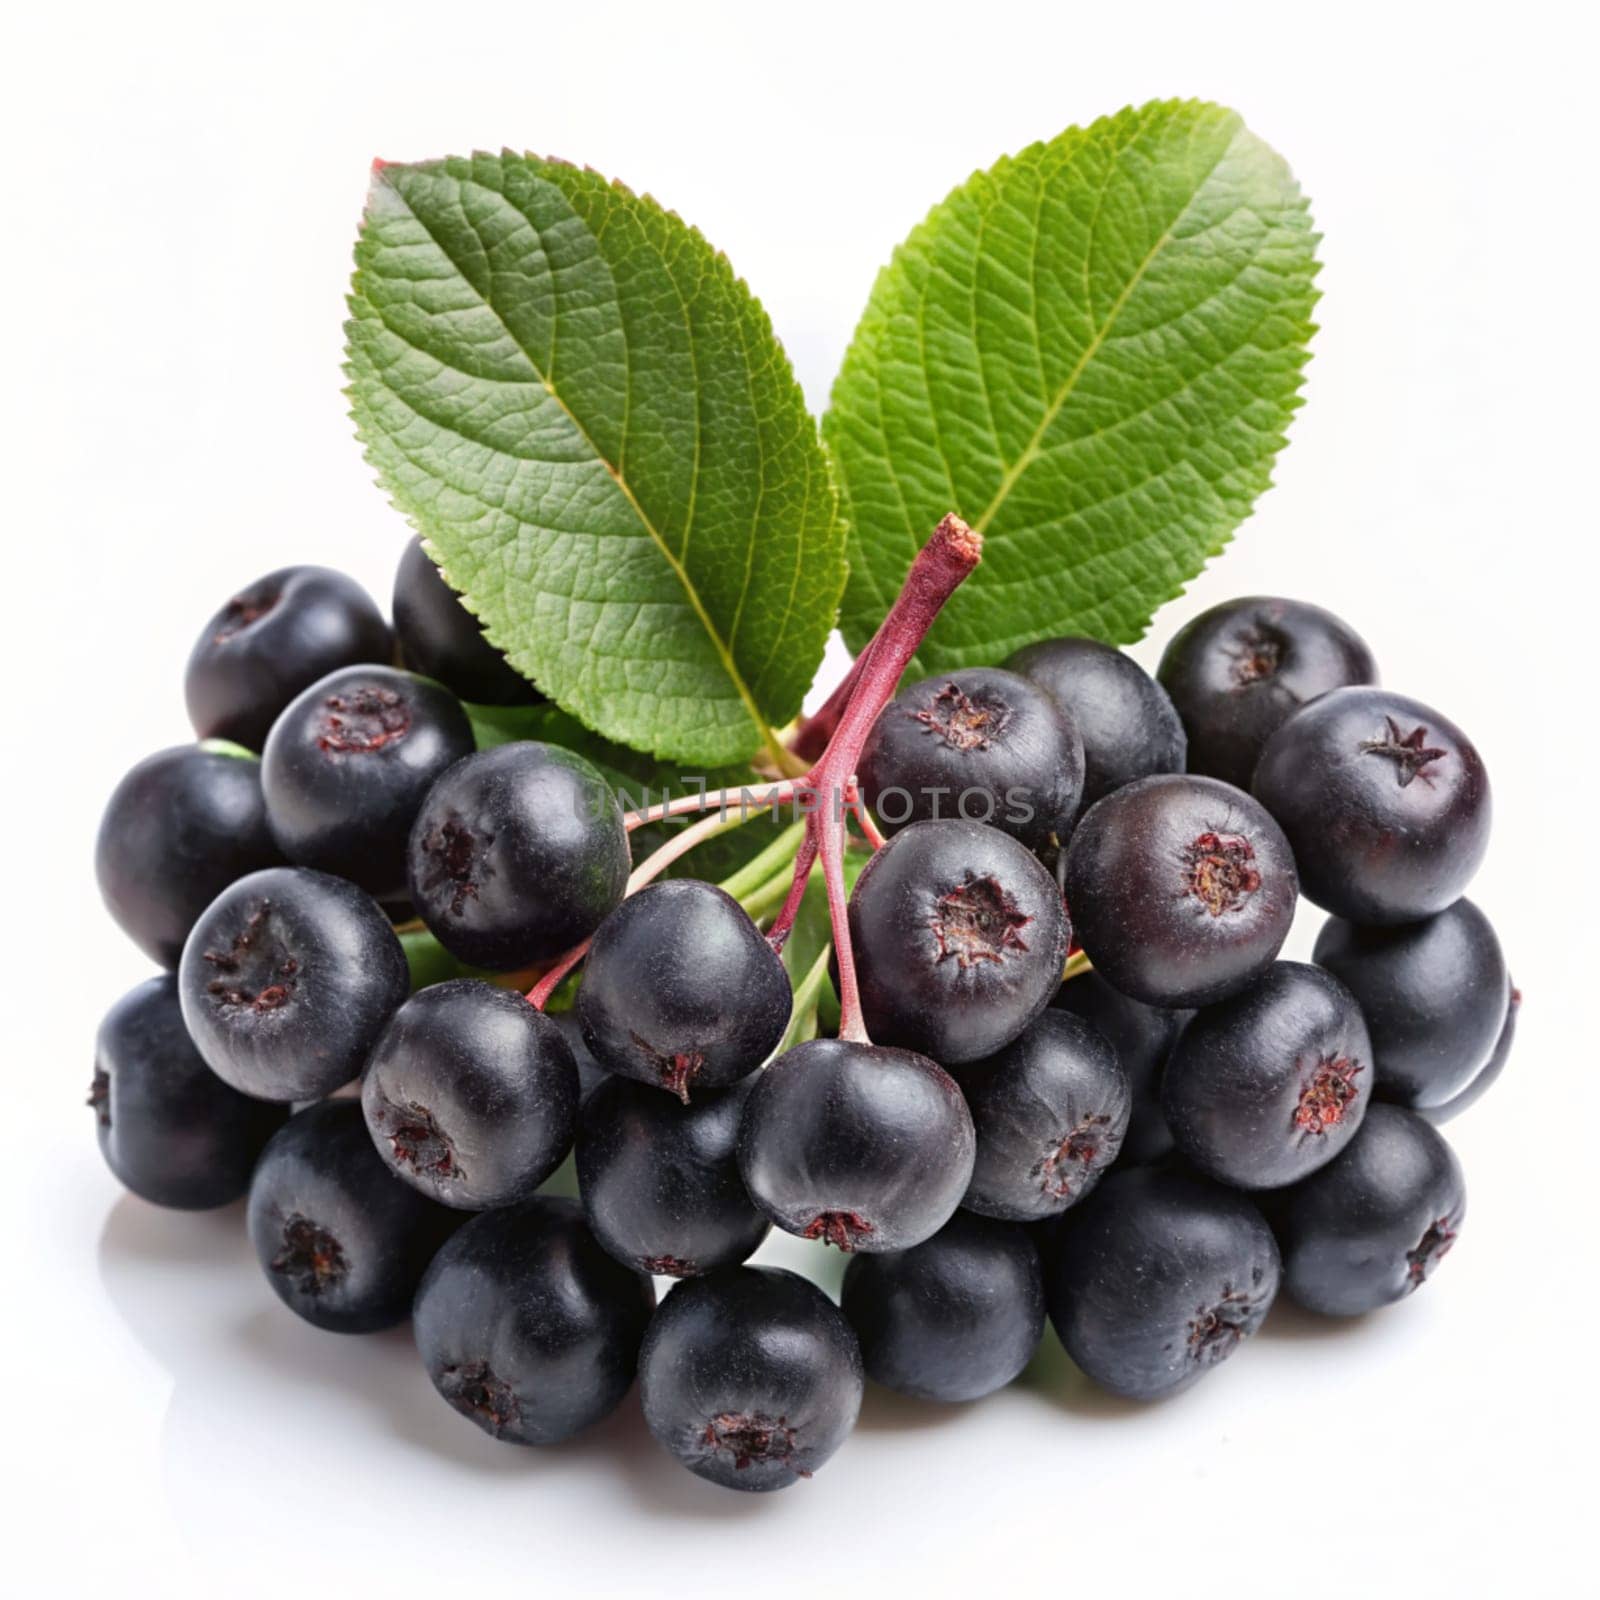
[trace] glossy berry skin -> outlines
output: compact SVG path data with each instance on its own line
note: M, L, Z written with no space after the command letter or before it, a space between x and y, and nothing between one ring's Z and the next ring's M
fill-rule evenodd
M744 1262L770 1231L767 1217L751 1202L738 1172L737 1144L748 1081L721 1092L707 1092L686 1106L644 1084L612 1075L583 1104L576 1152L579 1187L588 1226L606 1250L620 1261L638 1271L684 1278Z
M1182 720L1188 736L1188 770L1248 789L1260 752L1270 736L1304 704L1334 689L1377 682L1377 666L1365 642L1334 614L1311 604L1274 597L1246 597L1219 604L1188 623L1168 644L1156 673Z
M1085 772L1080 808L1085 809L1115 789L1144 776L1185 771L1187 740L1180 718L1166 691L1130 656L1093 638L1066 637L1041 641L1018 650L1004 664L1007 669L1031 679L1062 707L1077 727L1083 744Z
M1146 778L1117 790L1090 810L1078 825L1066 855L1065 890L1078 938L1097 971L1118 990L1146 1004L1188 1008L1213 1003L1247 986L1272 963L1289 932L1297 901L1296 865L1281 829L1251 796L1210 778L1175 775Z
M1227 1358L1260 1327L1279 1287L1280 1260L1270 1229L1248 1198L1201 1178L1147 1167L1113 1173L1086 1202L1056 1224L1043 1249L1049 1315L1070 1357L1097 1385L1129 1398L1152 1401L1182 1392Z
M291 862L344 876L380 899L397 900L406 894L407 845L413 821L435 779L475 749L472 728L457 698L437 683L385 666L346 668L316 682L293 701L274 723L262 757L262 781L269 823L276 842Z
M358 1076L379 1033L409 993L409 971L403 950L377 902L346 881L300 868L274 868L245 877L222 893L199 919L185 947L178 977L184 1021L201 1055L217 1075L244 1094L279 1102L319 1099Z
M1123 1165L1146 1165L1160 1160L1173 1149L1173 1139L1160 1108L1161 1079L1173 1047L1194 1011L1150 1006L1123 995L1092 970L1063 983L1051 1005L1085 1019L1113 1046L1130 1086L1131 1113L1118 1158Z
M1065 838L1080 804L1084 775L1083 742L1069 713L1029 679L1000 669L971 668L919 681L901 690L878 718L862 750L858 770L863 794L888 834L919 821L960 818L998 828L1036 851L1056 848Z
M960 1210L937 1235L906 1251L853 1258L845 1275L840 1307L857 1334L867 1375L879 1384L914 1398L951 1403L975 1400L1003 1388L1017 1377L1036 1352L1046 1319L1043 1281L1038 1252L1026 1229Z
M634 1380L639 1350L656 1296L650 1280L626 1269L603 1251L586 1228L575 1200L538 1196L512 1208L485 1213L469 1221L436 1255L417 1294L413 1316L416 1344L433 1385L452 1408L496 1439L526 1445L556 1444L604 1418L618 1406Z
M319 566L296 566L272 572L238 592L207 622L194 646L186 669L185 692L190 718L199 737L229 739L259 752L276 717L301 691L337 669L361 663L388 663L394 646L388 626L371 597L348 576Z
M1507 1017L1511 982L1498 939L1486 915L1465 898L1429 919L1390 927L1361 927L1337 918L1330 919L1319 934L1313 959L1341 979L1359 1001L1373 1039L1377 1097L1421 1111L1444 1106L1472 1082L1493 1053Z
M284 1109L239 1094L210 1071L195 1049L182 1021L175 977L163 974L134 988L110 1009L99 1028L89 1105L95 1110L100 1149L110 1170L127 1189L154 1204L190 1211L231 1204L246 1192L257 1156L287 1115Z
M1178 1149L1203 1173L1243 1190L1278 1188L1297 1181L1333 1159L1354 1138L1367 1109L1373 1086L1373 1047L1357 1001L1337 979L1316 966L1279 961L1245 992L1198 1012L1172 1050L1162 1089L1162 1109Z
M910 1051L833 1039L816 1039L790 1048L760 1075L746 1100L739 1137L739 1170L751 1198L781 1229L804 1238L819 1238L846 1251L882 1252L907 1248L938 1232L962 1201L973 1171L975 1140L972 1119L956 1082L931 1060Z
M859 1412L864 1384L860 1351L849 1323L822 1291L800 1276L783 1270L734 1267L676 1284L666 1296L650 1324L640 1358L641 1397L646 1423L659 1444L695 1475L726 1488L755 1492L779 1490L816 1473L851 1432Z
M1342 917L1369 925L1412 921L1442 911L1460 897L1486 853L1492 813L1489 779L1476 747L1455 724L1419 702L1377 689L1347 689L1328 695L1286 722L1265 746L1255 777L1254 793L1279 822L1293 847L1306 897Z
M247 1227L267 1280L284 1304L311 1324L331 1332L365 1333L396 1325L408 1316L414 1294L431 1257L453 1226L451 1215L393 1176L375 1152L356 1100L323 1100L295 1114L265 1147L250 1184Z
M618 905L597 929L586 961L576 1009L593 1055L608 1069L670 1093L687 1104L695 1091L725 1087L757 1069L780 1044L792 1010L792 990L781 960L737 901L716 886L693 879L675 879L647 886Z
M1044 1009L1059 983L1071 933L1054 878L1024 846L993 828L961 821L933 821L910 825L876 852L859 877L849 902L849 924L866 1029L874 1041L917 1051L947 1065L979 1059L1009 1043Z
M1450 1146L1426 1120L1405 1108L1374 1103L1358 1136L1337 1159L1285 1194L1274 1210L1274 1221L1283 1255L1285 1291L1300 1306L1329 1316L1354 1316L1393 1303L1418 1289L1457 1240L1465 1212L1466 1197L1461 1168Z
M589 937L622 897L631 863L622 809L600 773L579 755L540 742L522 741L483 751L455 765L430 790L413 825L408 849L410 897L419 915L444 947L466 964L495 971L511 970L554 957Z
M1049 1008L1017 1038L994 1055L953 1070L973 1118L976 1137L975 1166L962 1206L986 1216L1017 1221L1038 1221L1058 1214L1083 1199L1118 1155L1132 1107L1128 1080L1110 1043L1089 1024L1063 1010Z
M118 924L150 958L168 969L176 966L191 927L214 897L239 877L283 861L268 829L258 761L193 746L178 746L147 757L130 770L112 794L100 823L95 856L96 875L104 902Z
M1471 1107L1494 1085L1503 1072L1514 1046L1517 1020L1522 1000L1521 992L1509 984L1508 1006L1500 1034L1490 1055L1482 1068L1457 1094L1441 1105L1421 1108L1419 1114L1436 1126L1443 1124Z
M497 706L534 704L543 697L488 640L479 619L468 610L424 548L420 537L413 537L406 547L397 570L393 594L394 629L404 662L414 671L442 683L466 702Z
M375 1146L392 1172L434 1200L457 1209L476 1210L512 1205L530 1197L562 1161L573 1144L578 1104L578 1073L560 1029L519 994L476 980L459 978L420 990L400 1006L374 1045L362 1082L362 1106Z

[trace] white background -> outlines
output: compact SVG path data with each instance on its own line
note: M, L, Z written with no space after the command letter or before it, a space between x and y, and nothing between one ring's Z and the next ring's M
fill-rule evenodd
M1594 624L1598 284L1592 40L1575 31L1576 6L1135 4L822 5L212 4L35 5L1 40L4 513L4 1085L0 1455L7 1591L20 1595L637 1594L657 1584L759 1594L1542 1594L1586 1588L1595 1423ZM1497 785L1498 842L1473 892L1497 922L1527 1001L1515 1063L1495 1096L1449 1130L1470 1177L1464 1238L1426 1292L1389 1314L1344 1327L1286 1314L1196 1391L1154 1410L1101 1399L1055 1370L980 1406L947 1413L871 1393L857 1434L817 1479L775 1498L733 1496L700 1484L661 1457L631 1407L574 1446L542 1453L497 1446L447 1413L400 1334L348 1341L301 1326L261 1286L235 1211L191 1218L118 1198L82 1105L98 1014L147 970L99 911L90 869L92 831L109 787L137 757L186 737L179 673L199 622L243 580L293 560L345 566L384 595L405 530L368 478L340 399L342 293L369 163L509 144L584 161L655 194L705 230L763 297L818 409L878 265L932 201L998 154L1130 102L1180 93L1228 101L1294 163L1326 236L1317 359L1277 484L1227 556L1161 617L1145 659L1182 618L1227 595L1261 590L1315 598L1349 617L1376 647L1387 680L1453 714L1481 743Z

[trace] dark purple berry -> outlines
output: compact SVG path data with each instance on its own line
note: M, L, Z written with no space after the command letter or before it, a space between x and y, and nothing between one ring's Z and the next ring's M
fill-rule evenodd
M1111 793L1083 817L1066 852L1065 888L1076 934L1096 970L1117 990L1148 1004L1185 1008L1212 1003L1247 986L1272 963L1289 932L1297 901L1296 865L1281 830L1260 804L1241 791L1210 778L1176 775L1145 778Z
M880 715L863 749L858 767L863 793L887 833L923 820L959 818L1001 829L1036 851L1052 850L1065 840L1081 799L1084 774L1083 744L1071 715L1029 679L999 669L971 668L904 687Z
M641 1396L646 1423L659 1443L690 1472L722 1487L753 1492L775 1491L812 1476L834 1453L856 1424L864 1384L860 1351L848 1322L821 1290L793 1272L737 1266L681 1282L669 1291L651 1322L640 1357Z
M318 1328L341 1333L369 1333L404 1321L429 1260L454 1225L451 1215L396 1178L375 1153L356 1100L327 1100L296 1113L274 1136L263 1151L250 1185L247 1219L250 1236L268 1282L288 1308Z
M411 902L439 942L463 963L506 972L549 959L588 938L622 898L631 864L622 807L600 773L579 755L552 745L527 741L507 744L467 757L434 784L416 817L409 840L409 881Z
M1066 711L1081 735L1085 768L1081 809L1085 809L1115 789L1141 777L1185 770L1187 740L1180 718L1165 690L1126 653L1092 638L1068 637L1042 641L1019 649L1004 664L1007 669L1030 678Z
M1198 1011L1174 1046L1165 1074L1161 1106L1179 1151L1205 1174L1241 1189L1277 1188L1295 1182L1330 1161L1352 1140L1366 1112L1373 1088L1373 1049L1361 1011L1348 989L1319 967L1279 961L1244 992Z
M1054 878L1025 847L1006 835L976 823L945 821L913 824L882 847L862 871L849 902L849 925L866 1029L875 1041L917 1051L947 1065L988 1056L1016 1037L1043 1010L1058 986L1071 932Z
M867 1375L890 1389L916 1398L945 1402L972 1401L1006 1386L1020 1374L1038 1348L1045 1320L1043 1281L1037 1249L1025 1228L961 1211L935 1236L905 1251L854 1257L844 1275L841 1308L857 1334Z
M1425 1112L1445 1106L1475 1080L1493 1053L1506 1022L1511 985L1501 946L1487 917L1465 898L1429 919L1395 926L1363 927L1335 918L1328 921L1318 937L1314 959L1344 982L1360 1004L1373 1039L1376 1097Z
M263 754L262 779L269 823L279 847L291 861L347 878L382 900L405 897L407 844L413 822L436 778L475 749L471 726L456 696L432 681L382 666L346 668L317 682L298 696L274 723Z
M1129 1083L1110 1043L1087 1022L1052 1007L996 1054L953 1070L969 1107L976 1132L976 1165L962 1205L983 1215L1017 1221L1037 1221L1060 1213L1085 1197L1119 1153L1131 1110Z
M1294 1301L1312 1311L1335 1316L1355 1316L1402 1299L1422 1285L1456 1241L1464 1218L1466 1198L1461 1168L1448 1144L1428 1122L1409 1110L1379 1103L1372 1106L1358 1135L1338 1158L1281 1196L1272 1213L1283 1255L1285 1290Z
M675 1277L691 1276L744 1262L766 1237L771 1223L749 1198L739 1174L737 1155L739 1131L749 1080L721 1092L705 1092L687 1106L641 1083L613 1075L584 1102L576 1149L579 1187L586 1218L597 1239L613 1256L636 1270Z
M597 929L586 961L577 1006L584 1035L597 1060L609 1069L689 1101L695 1091L724 1087L756 1070L780 1044L791 1015L792 990L781 960L737 901L714 885L687 878L651 884L623 901Z
M258 760L200 746L179 746L145 758L122 779L108 802L98 833L95 862L100 891L113 918L147 955L164 967L176 967L190 929L211 901L237 878L283 861L268 829Z
M1488 776L1476 748L1455 724L1417 701L1378 689L1346 689L1325 696L1282 725L1263 751L1254 780L1255 795L1279 822L1293 847L1306 897L1340 916L1359 923L1386 924L1410 921L1442 911L1462 895L1487 850L1492 810Z
M392 1172L434 1200L457 1209L478 1210L511 1205L528 1198L565 1158L573 1143L578 1103L578 1073L560 1029L519 994L477 980L458 979L424 988L401 1005L375 1043L363 1078L362 1106L375 1145Z
M1281 1264L1271 1231L1249 1199L1207 1180L1151 1167L1113 1173L1082 1206L1072 1209L1047 1235L1044 1250L1046 1294L1051 1319L1071 1359L1098 1385L1131 1399L1152 1400L1180 1393L1228 1358L1259 1328L1277 1292Z
M1277 728L1306 703L1336 688L1377 682L1377 667L1365 642L1337 617L1317 606L1282 598L1250 597L1224 602L1193 619L1170 641L1156 674L1173 702L1188 734L1188 769L1248 789L1260 751Z
M405 954L384 913L368 895L344 880L300 868L275 868L249 875L223 892L199 919L186 944L178 976L184 1021L203 1059L227 1083L250 1096L283 1102L318 1099L359 1076L378 1034L408 995L409 973Z
M973 1170L974 1134L971 1116L955 1081L931 1060L910 1051L820 1038L793 1047L764 1071L747 1097L740 1134L738 1167L752 1199L781 1229L804 1238L820 1239L846 1251L876 1252L903 1249L931 1236L949 1219L964 1196Z
M336 669L363 663L388 663L394 650L389 628L369 595L349 577L321 566L296 566L275 571L238 592L205 625L190 655L184 687L190 718L199 737L229 739L259 752L277 715L303 690Z
M436 1255L416 1296L413 1327L418 1350L434 1387L454 1410L498 1440L530 1446L561 1442L612 1413L634 1381L640 1346L655 1299L651 1281L614 1261L591 1237L574 1200L537 1196L511 1208L487 1212L467 1222Z
M245 1194L258 1155L288 1114L282 1107L246 1097L224 1083L200 1058L183 1024L174 976L164 975L140 984L110 1009L99 1028L89 1103L95 1114L100 1149L113 1174L126 1188L153 1204L184 1209L206 1209L227 1205Z
M427 552L420 537L412 537L402 554L394 584L393 611L395 633L404 662L414 671L442 683L466 702L498 706L531 705L543 697L489 641L478 618L468 609Z

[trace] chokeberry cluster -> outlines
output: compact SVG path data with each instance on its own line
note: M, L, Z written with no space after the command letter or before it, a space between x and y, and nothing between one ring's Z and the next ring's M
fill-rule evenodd
M280 570L239 592L206 625L189 661L186 693L199 742L150 756L117 785L99 830L97 873L112 916L165 971L116 1003L101 1024L90 1101L107 1165L131 1191L158 1205L205 1209L242 1199L263 1275L284 1304L318 1328L357 1334L412 1319L423 1367L446 1404L498 1440L538 1446L562 1441L638 1393L649 1431L690 1472L737 1490L778 1490L818 1471L854 1427L866 1378L924 1400L971 1401L1012 1382L1032 1359L1048 1322L1088 1378L1121 1395L1151 1400L1189 1387L1251 1338L1279 1293L1330 1317L1361 1314L1414 1293L1458 1238L1466 1199L1459 1164L1435 1126L1476 1100L1506 1064L1519 1001L1490 921L1462 895L1484 855L1491 811L1485 765L1462 729L1420 702L1380 689L1367 645L1327 611L1283 599L1235 600L1184 627L1151 678L1127 655L1090 639L1043 640L996 666L899 683L939 608L980 559L980 539L953 516L935 531L879 633L830 701L792 733L798 776L771 774L739 792L629 808L583 754L533 739L478 746L473 705L538 702L415 541L400 562L391 627L356 584L322 568ZM681 861L710 833L782 813L797 819L721 885L682 875ZM838 1304L801 1275L748 1264L772 1228L851 1253ZM833 941L801 971L783 959L820 864ZM1279 959L1302 895L1331 913L1309 964ZM664 844L636 864L630 841L647 822L666 822ZM549 1186L573 1153L578 1200Z

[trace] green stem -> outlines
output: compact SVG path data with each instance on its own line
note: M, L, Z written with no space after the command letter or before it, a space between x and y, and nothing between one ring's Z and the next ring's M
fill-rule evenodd
M831 944L825 944L803 979L795 989L791 1021L780 1048L780 1054L803 1040L815 1037L816 1032L818 1004L823 987L829 980L829 964L832 948Z
M775 874L761 887L739 898L740 904L753 921L759 921L764 917L776 911L785 903L790 887L790 873L787 867Z
M741 900L765 886L775 873L786 873L791 869L796 851L805 831L806 823L802 820L792 824L777 835L772 842L756 856L722 882L719 887L735 899Z

